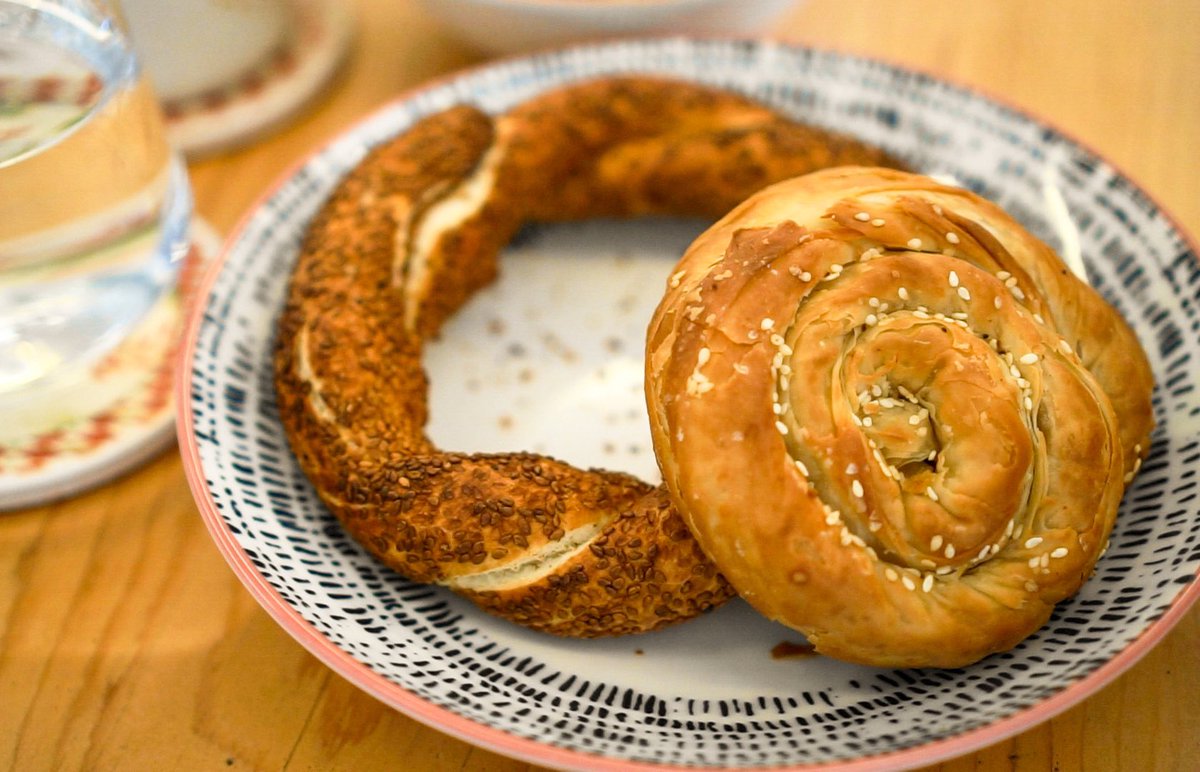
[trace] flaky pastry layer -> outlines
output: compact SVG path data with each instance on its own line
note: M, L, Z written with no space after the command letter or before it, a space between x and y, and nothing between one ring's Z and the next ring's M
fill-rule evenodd
M1015 645L1045 622L1055 604L1078 590L1106 544L1121 495L1150 447L1152 377L1144 353L1127 325L1092 289L1075 278L1056 255L1000 209L970 192L912 174L875 167L825 170L780 183L752 196L699 238L679 262L648 332L646 385L655 449L671 494L703 548L741 595L764 614L804 632L817 651L849 661L886 666L961 666Z

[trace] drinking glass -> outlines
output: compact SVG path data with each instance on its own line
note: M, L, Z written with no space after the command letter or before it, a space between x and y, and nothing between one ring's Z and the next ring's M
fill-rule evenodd
M0 0L0 422L7 423L70 390L86 389L89 369L123 340L173 289L187 244L192 201L184 164L168 143L158 105L116 6L100 0Z

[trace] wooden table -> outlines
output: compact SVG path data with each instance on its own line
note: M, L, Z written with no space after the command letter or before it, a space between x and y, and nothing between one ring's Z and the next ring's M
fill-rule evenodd
M68 502L0 517L0 767L15 769L299 769L526 770L532 767L465 745L385 707L329 671L275 625L234 578L207 535L188 491L179 459L170 451L123 479ZM1200 234L1200 3L1190 0L1131 3L1120 0L1006 0L1002 2L950 3L927 0L809 0L774 31L788 40L870 55L942 74L1040 114L1111 159L1150 191L1191 232ZM1107 688L1060 716L1011 740L936 767L945 770L1180 770L1200 767L1200 611L1197 607L1148 656ZM302 116L253 146L192 165L198 212L226 233L270 182L309 150L403 90L482 59L454 42L413 3L402 0L360 0L358 40L341 74Z

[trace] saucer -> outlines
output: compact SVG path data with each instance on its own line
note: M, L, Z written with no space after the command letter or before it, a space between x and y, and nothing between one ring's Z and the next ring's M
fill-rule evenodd
M181 270L178 288L157 305L123 344L94 365L88 376L88 393L92 395L120 390L124 395L95 412L81 405L73 416L68 410L53 430L6 437L0 444L0 512L51 503L102 484L136 467L168 447L174 440L174 401L172 397L173 373L182 321L202 269L218 252L222 241L213 228L201 220L192 224L192 244Z
M214 90L180 99L162 101L170 140L187 156L195 157L244 144L295 114L327 82L341 61L351 39L352 17L345 3L338 0L288 0L292 16L285 43L261 64L234 81Z

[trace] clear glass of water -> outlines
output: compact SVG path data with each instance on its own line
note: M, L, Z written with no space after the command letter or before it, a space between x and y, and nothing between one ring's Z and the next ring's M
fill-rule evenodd
M192 199L184 165L168 145L159 108L116 7L100 0L0 0L0 417L67 384L86 384L87 370L125 338L174 287L186 250Z

